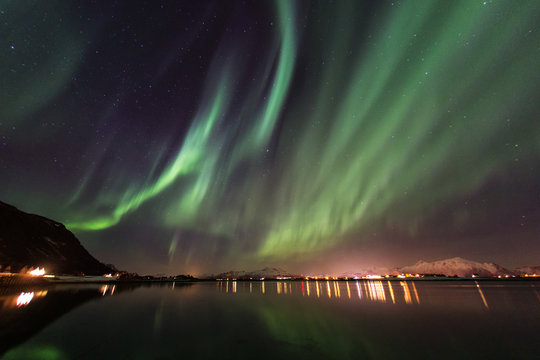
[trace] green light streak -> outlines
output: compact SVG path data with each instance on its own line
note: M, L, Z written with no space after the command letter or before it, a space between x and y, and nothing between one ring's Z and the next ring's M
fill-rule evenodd
M47 345L40 346L24 347L21 346L16 348L9 351L4 355L3 359L25 359L48 360L64 360L68 358L61 350L53 346Z
M422 217L431 205L471 191L479 186L491 175L512 164L516 155L498 141L507 126L505 119L520 113L519 107L506 104L516 90L522 88L529 73L534 73L535 48L524 46L523 55L508 56L507 49L514 47L516 39L528 44L527 33L515 29L533 27L533 21L526 6L519 9L520 13L505 21L495 15L497 11L514 12L508 4L497 4L498 9L485 9L479 4L461 2L448 4L444 17L434 13L434 1L420 4L403 4L400 9L389 14L387 24L380 28L371 48L359 57L355 73L348 82L339 82L321 92L314 113L315 118L326 125L330 119L321 119L317 114L333 114L331 125L314 129L311 123L304 128L300 139L288 139L290 143L299 142L297 152L279 186L277 214L259 252L261 256L287 257L294 253L303 253L331 247L342 236L385 218L387 223L411 221L411 215ZM331 79L340 69L337 65L325 71L322 78ZM325 41L333 47L348 48L337 38ZM328 94L343 94L340 102L336 102ZM467 39L479 42L468 47ZM538 153L538 145L527 150ZM463 57L463 62L455 61L459 56ZM338 88L348 88L344 93Z
M0 39L0 48L4 50L0 60L0 69L2 69L2 80L0 84L0 118L4 122L15 124L22 122L25 118L46 105L65 89L65 85L79 68L84 56L84 47L89 37L75 30L76 26L68 14L72 9L70 4L63 4L67 7L60 8L53 3L46 2L40 3L25 3L6 1L0 1L0 5L4 14L9 14L9 22L4 15L0 27L0 31L3 35ZM45 21L42 14L53 13L65 20L47 33L34 32L31 26L21 26L21 24L33 24ZM27 45L29 37L41 45L38 49Z
M411 233L433 211L456 198L470 194L491 179L540 154L540 125L536 120L536 95L539 85L538 52L539 34L535 29L539 10L534 2L458 2L425 1L378 8L378 18L368 25L356 22L363 5L356 2L339 2L334 5L316 4L314 13L327 15L323 18L308 19L304 32L300 31L302 16L291 1L277 1L275 36L259 68L251 75L259 81L241 86L245 71L238 47L217 52L198 110L178 151L163 170L158 170L165 155L162 147L156 146L145 183L133 183L131 169L115 169L111 175L119 177L110 189L99 191L93 205L97 214L103 208L112 207L106 215L93 217L83 210L67 225L74 230L99 230L111 227L152 200L160 205L149 221L176 234L187 231L210 237L208 248L217 252L219 239L226 239L229 253L263 261L326 251L348 238L361 242L373 232L388 227ZM93 182L91 174L75 196ZM169 248L171 259L176 250L176 241Z
M295 46L293 22L294 16L293 10L290 3L283 0L277 2L281 21L282 41L279 58L279 63L275 80L269 98L268 102L263 112L262 121L258 122L256 132L256 144L265 143L273 131L277 119L279 114L282 110L283 102L288 91L295 62Z
M230 94L226 87L231 80L222 80L208 113L194 120L194 125L187 134L185 141L174 162L159 177L156 181L141 189L131 188L126 191L111 214L93 219L68 222L66 226L73 230L101 230L118 224L125 215L139 208L142 204L160 194L183 176L192 175L196 180L189 186L183 187L177 201L170 209L169 216L175 224L188 223L196 217L199 209L218 173L218 161L223 157L221 145L227 141L226 136L220 136L215 128L219 115L225 113L224 98ZM268 101L248 135L244 137L243 143L235 145L236 149L227 161L230 168L219 182L223 184L228 176L243 162L253 156L253 151L264 148L272 134L291 81L295 53L294 29L292 23L292 5L285 1L277 1L282 37L277 69L268 98ZM223 68L223 79L229 79L230 65ZM261 100L256 98L248 101L255 102ZM214 136L212 145L211 140L213 131ZM109 199L110 195L103 198ZM202 112L206 111L204 106Z
M195 120L193 125L188 133L180 151L174 161L161 175L154 183L140 191L136 192L130 189L126 192L116 208L111 215L93 220L81 222L73 222L66 225L68 228L86 230L100 230L117 224L124 215L139 208L144 202L154 197L171 185L181 176L197 170L197 169L203 165L204 150L210 139L211 132L220 114L223 110L224 102L224 90L221 86L217 94L208 113L203 114L200 118Z

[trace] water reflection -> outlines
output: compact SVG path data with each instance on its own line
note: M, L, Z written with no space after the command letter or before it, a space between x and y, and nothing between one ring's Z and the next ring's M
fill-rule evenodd
M47 295L47 290L42 291L22 292L21 292L18 296L16 300L16 307L20 307L28 305L35 298L37 298L42 297ZM8 302L9 304L9 299Z
M318 298L336 301L368 302L389 304L420 305L424 296L428 295L429 299L425 303L433 305L435 299L426 291L436 286L449 288L458 287L469 291L463 291L462 296L467 296L467 304L476 304L488 310L490 309L488 297L482 287L499 285L495 282L488 282L483 285L478 282L439 282L413 281L394 281L364 280L346 281L324 280L280 281L248 281L224 280L215 282L218 292L230 293L234 294L248 292L252 294L288 296L297 296ZM436 299L439 305L444 303L450 306L455 306L460 302L452 298L447 299ZM540 303L540 295L533 284L531 284L532 292ZM242 284L240 289L238 283Z
M414 282L411 282L413 288L417 303L420 303L420 301L416 287Z
M0 291L0 356L8 349L13 346L26 340L45 327L50 323L90 299L99 297L100 293L100 288L95 287L91 290L84 288L79 289L75 292L66 289L50 287L51 288L31 288L29 289L5 288Z
M17 307L24 306L30 303L34 296L34 292L22 292L18 297L16 301L16 305Z
M353 301L362 300L372 302L391 303L420 304L420 294L414 281L399 281L398 287L395 286L397 282L391 281L359 280L353 281L320 280L286 281L256 281L242 282L242 289L238 290L237 280L223 280L216 283L219 292L232 293L242 292L257 293L269 295L282 295L310 297L314 296L318 298L337 299L345 299ZM271 284L270 291L266 291L265 284ZM478 289L485 304L485 299L478 286ZM356 289L354 297L351 289Z
M404 294L404 299L407 304L411 304L412 302L412 300L411 295L409 290L408 285L406 282L400 281L400 285L402 286Z
M123 293L132 291L140 287L168 287L175 290L175 282L161 285L149 284L122 284L119 290L116 284L101 285L97 284L82 284L76 285L68 284L52 285L39 288L17 287L10 287L0 288L0 358L9 349L16 345L25 341L59 318L90 300L113 296ZM190 284L182 283L181 288L187 288Z
M101 286L100 290L99 290L102 296L111 295L111 296L115 294L114 293L116 289L116 285L104 285L102 286ZM174 283L172 284L173 288L174 288Z
M480 286L478 283L478 282L475 281L475 283L481 298L486 309L489 309L489 306L484 295Z
M5 311L9 309L20 308L26 307L28 305L33 301L39 298L46 296L48 292L47 290L33 290L35 291L25 289L22 291L17 291L17 289L13 289L12 291L5 291L9 289L4 289L3 293L0 297L0 311Z
M394 303L395 305L395 298L394 293L391 282L389 280L388 283L388 288L393 305Z
M512 358L538 358L538 347L534 345L540 308L536 283L522 282L445 282L369 280L338 281L330 280L231 281L203 282L182 286L178 283L127 286L120 284L22 289L0 292L1 309L0 318L0 356L6 359L39 358L38 354L55 354L55 358L69 359L144 358L154 359L197 358L273 359L277 358L314 359L360 359L433 358L434 354L439 358Z

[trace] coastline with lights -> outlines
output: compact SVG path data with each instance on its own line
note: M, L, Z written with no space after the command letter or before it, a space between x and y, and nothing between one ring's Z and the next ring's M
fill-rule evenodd
M250 272L240 271L232 271L215 275L192 276L183 274L174 276L158 275L142 275L122 271L100 275L59 275L47 273L44 267L31 268L25 272L0 272L0 286L12 286L63 283L87 283L138 282L181 282L204 281L331 281L349 281L356 280L379 281L383 280L392 281L410 280L415 281L474 280L531 280L540 278L540 266L521 267L512 271L503 268L493 263L502 270L501 274L496 272L491 274L481 273L463 273L456 269L429 273L413 272L405 272L395 269L389 273L377 273L361 274L362 273L338 275L319 274L315 275L291 274L282 269L270 268ZM459 258L438 261L455 264L457 259L470 264L474 262ZM408 266L401 269L412 269L414 266ZM430 264L421 261L416 264Z

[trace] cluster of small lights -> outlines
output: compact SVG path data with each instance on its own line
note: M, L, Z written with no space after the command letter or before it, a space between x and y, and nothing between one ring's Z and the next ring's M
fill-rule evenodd
M44 267L42 268L38 267L36 268L31 270L27 273L33 276L41 276L45 275L45 269Z

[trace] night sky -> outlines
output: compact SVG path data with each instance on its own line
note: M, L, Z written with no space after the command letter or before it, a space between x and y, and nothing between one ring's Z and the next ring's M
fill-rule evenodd
M126 270L144 273L198 273L277 266L299 272L350 271L371 266L398 266L456 256L510 266L540 265L540 1L184 1L4 1L0 1L0 200L65 223L96 258Z

